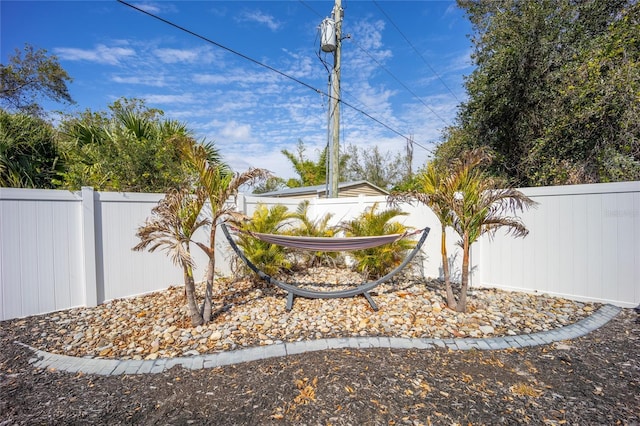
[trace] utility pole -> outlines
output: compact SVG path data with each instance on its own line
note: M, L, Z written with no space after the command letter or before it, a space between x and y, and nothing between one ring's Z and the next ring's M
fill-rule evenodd
M406 150L407 170L407 176L408 180L411 180L413 174L412 171L413 149L413 145L414 141L413 139L413 135L411 134L407 140Z
M338 198L339 169L339 144L340 122L340 78L341 56L341 32L343 16L343 10L341 6L341 0L335 0L332 16L335 23L335 39L334 66L331 74L332 136L329 152L329 198Z

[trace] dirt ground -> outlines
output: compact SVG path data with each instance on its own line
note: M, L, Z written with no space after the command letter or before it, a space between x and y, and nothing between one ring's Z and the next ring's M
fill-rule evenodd
M0 323L0 425L69 424L125 424L148 425L162 424L337 425L425 424L444 425L523 424L640 425L640 322L634 309L625 309L607 325L580 339L520 350L472 351L370 349L366 350L329 350L211 369L192 371L176 367L162 374L108 377L39 370L27 363L34 353L14 342L24 340L9 321Z

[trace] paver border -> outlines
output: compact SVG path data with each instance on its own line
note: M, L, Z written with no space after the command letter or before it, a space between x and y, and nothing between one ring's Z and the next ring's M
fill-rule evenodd
M438 339L430 338L401 338L380 336L331 338L291 342L279 342L272 345L259 346L236 350L188 357L162 358L154 360L135 360L101 359L74 357L46 352L17 341L13 342L30 349L35 354L28 362L37 368L57 370L67 372L111 376L120 375L155 374L164 372L175 366L181 366L188 369L207 369L253 361L322 350L347 348L356 349L381 348L426 350L437 348L444 348L452 350L496 350L512 348L522 348L542 345L581 337L603 326L621 312L622 308L607 304L590 315L573 324L547 331L529 334L502 337Z

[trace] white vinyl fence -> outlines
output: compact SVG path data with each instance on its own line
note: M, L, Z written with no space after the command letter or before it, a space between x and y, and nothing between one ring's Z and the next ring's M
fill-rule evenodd
M484 237L475 247L474 260L479 266L473 283L499 288L544 293L580 300L605 302L625 307L634 307L640 305L640 182L580 185L521 189L524 193L540 205L522 214L521 218L531 232L525 239L515 239L501 233L492 241Z
M0 320L21 317L81 306L94 306L109 300L143 294L183 283L182 272L163 252L132 252L138 240L135 234L161 198L160 194L107 193L85 188L80 192L0 188ZM473 286L486 285L522 291L549 293L580 300L597 300L627 307L640 305L640 182L523 189L525 193L541 204L522 215L531 235L522 240L499 235L493 240L483 239L474 245L472 253ZM423 249L423 274L429 277L441 276L440 225L433 213L424 206L403 205L401 209L409 214L400 219L407 225L417 228L431 227L431 232ZM309 212L319 218L327 211L333 214L332 223L350 219L377 202L381 209L387 208L385 197L359 197L332 199L312 199ZM296 209L300 200L241 195L237 199L238 209L251 216L258 204L286 204L291 209ZM230 273L228 245L220 231L217 241L216 271L224 275ZM196 247L196 278L204 278L206 262L204 255ZM449 232L451 256L460 258L453 232ZM196 238L206 242L206 229Z

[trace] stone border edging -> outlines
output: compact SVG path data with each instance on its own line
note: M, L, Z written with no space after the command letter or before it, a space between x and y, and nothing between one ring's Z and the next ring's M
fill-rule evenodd
M161 373L175 366L180 366L192 370L219 367L247 362L322 350L350 348L355 349L384 348L403 349L425 349L444 348L454 350L493 350L529 347L578 338L604 325L616 316L623 309L613 305L604 305L599 310L577 322L557 329L530 334L489 338L457 338L445 339L423 338L403 338L379 336L375 337L359 337L331 338L292 342L282 342L270 345L188 357L164 358L153 360L133 360L82 358L56 354L36 349L19 341L13 342L28 348L34 352L35 357L28 362L38 368L47 368L72 373L94 374L106 376Z

